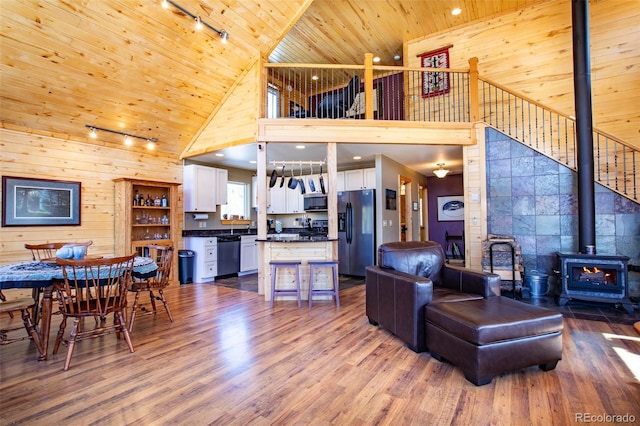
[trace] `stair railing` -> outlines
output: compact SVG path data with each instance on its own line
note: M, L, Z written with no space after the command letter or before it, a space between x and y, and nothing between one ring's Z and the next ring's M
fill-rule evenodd
M508 136L576 171L578 166L577 155L576 123L574 118L539 103L522 95L517 94L502 86L485 78L479 77L479 119ZM594 177L598 183L634 201L639 202L640 180L640 151L617 138L600 130L594 128L593 133L594 159Z

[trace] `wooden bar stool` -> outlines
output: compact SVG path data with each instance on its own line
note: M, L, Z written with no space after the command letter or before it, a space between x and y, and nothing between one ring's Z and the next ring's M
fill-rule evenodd
M309 286L309 294L308 298L309 306L311 308L313 295L332 295L335 299L336 306L340 306L339 299L339 285L337 268L339 261L337 260L310 260L308 262L310 271ZM332 268L333 281L331 289L314 289L314 275L313 273L316 268Z
M271 269L271 291L270 308L273 308L276 295L293 295L297 296L298 307L301 307L301 297L300 286L299 267L302 261L270 261ZM276 276L277 270L283 268L295 268L295 276L296 288L280 289L276 289Z

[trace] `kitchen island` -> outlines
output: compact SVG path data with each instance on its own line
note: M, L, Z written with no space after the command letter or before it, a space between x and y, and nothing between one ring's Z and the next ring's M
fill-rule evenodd
M307 261L312 260L329 260L337 258L337 239L313 236L309 237L278 235L269 234L266 239L257 239L261 246L263 263L260 269L258 284L259 293L264 295L266 301L270 301L271 295L271 270L269 262L273 260L282 261L301 261L300 272L301 298L308 301L309 283L309 267ZM314 288L331 288L333 279L330 268L314 270ZM295 288L295 271L291 269L279 270L276 284L276 288ZM314 300L330 300L332 296L314 296ZM279 296L277 300L295 300L294 296Z

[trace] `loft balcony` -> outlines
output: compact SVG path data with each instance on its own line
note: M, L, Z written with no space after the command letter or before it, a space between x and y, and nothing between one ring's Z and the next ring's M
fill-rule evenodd
M365 65L335 65L266 63L262 65L260 97L258 127L256 140L260 142L351 143L376 143L467 146L476 144L476 128L488 125L572 169L577 171L576 124L573 117L545 106L479 75L476 58L471 58L467 69L373 66L372 54L365 54ZM595 181L638 203L640 195L640 152L627 143L598 129L593 129Z

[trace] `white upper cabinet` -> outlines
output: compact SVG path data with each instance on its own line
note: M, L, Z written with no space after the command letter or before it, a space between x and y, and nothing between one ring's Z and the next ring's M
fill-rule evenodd
M345 172L343 171L339 171L336 175L337 179L336 184L336 191L339 192L345 191Z
M227 203L227 170L197 165L188 165L183 167L183 172L184 212L215 212L218 205Z
M344 171L344 190L348 191L351 190L372 189L376 189L376 175L375 168L368 168L364 169L360 169ZM338 191L340 191L340 185L338 185Z
M217 177L216 184L217 190L215 195L216 197L216 205L225 205L228 203L227 192L228 174L228 170L224 169L216 169L216 179Z
M285 181L285 186L281 187L279 179L277 183L273 188L268 189L268 199L267 214L279 214L300 213L304 211L303 197L298 187L295 189L291 189L287 186L288 181Z

